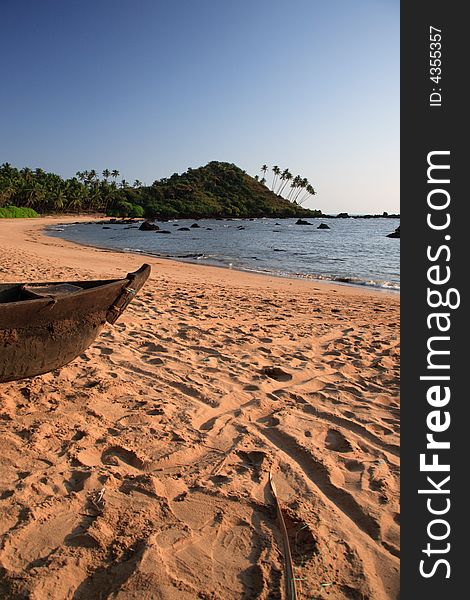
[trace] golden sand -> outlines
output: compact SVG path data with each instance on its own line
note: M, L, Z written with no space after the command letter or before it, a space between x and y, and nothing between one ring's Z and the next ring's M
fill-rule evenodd
M213 600L285 598L281 532L268 482L272 472L290 538L299 599L394 599L398 596L399 540L399 295L307 281L283 279L150 258L153 272L141 293L114 327L108 326L88 351L64 368L41 377L0 385L1 470L0 475L0 597L40 600L146 599ZM0 220L0 279L8 281L118 278L139 267L143 257L80 246L41 234L43 226L67 219Z

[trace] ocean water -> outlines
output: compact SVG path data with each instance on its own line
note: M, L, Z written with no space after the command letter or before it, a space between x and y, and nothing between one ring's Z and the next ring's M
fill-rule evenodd
M193 262L282 276L329 280L352 284L399 290L400 285L399 262L400 239L386 238L399 224L399 220L386 218L358 219L327 219L315 218L307 220L313 225L295 225L296 219L286 219L182 220L156 223L170 234L140 231L137 223L132 225L98 224L71 224L50 227L47 231L49 235L88 245L124 251L129 251ZM322 221L329 226L329 230L316 229ZM179 231L179 227L188 227L191 231ZM196 222L200 228L190 228Z

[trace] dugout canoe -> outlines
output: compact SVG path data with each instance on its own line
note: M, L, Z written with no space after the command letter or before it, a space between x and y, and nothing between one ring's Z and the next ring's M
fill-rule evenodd
M0 284L0 383L22 379L46 373L65 365L82 353L91 345L106 322L113 324L119 317L132 300L148 278L151 270L149 265L145 264L138 270L129 274L123 279L91 281L32 283L8 283Z

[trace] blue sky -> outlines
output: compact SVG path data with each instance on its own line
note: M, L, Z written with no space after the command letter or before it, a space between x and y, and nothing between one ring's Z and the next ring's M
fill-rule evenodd
M215 160L233 162L254 176L263 163L280 166L309 179L318 193L308 204L328 212L399 212L399 1L393 0L236 0L40 0L22 0L1 4L0 45L3 66L0 90L0 162L9 162L18 167L42 168L72 177L77 170L116 168L126 180L140 179L146 183Z

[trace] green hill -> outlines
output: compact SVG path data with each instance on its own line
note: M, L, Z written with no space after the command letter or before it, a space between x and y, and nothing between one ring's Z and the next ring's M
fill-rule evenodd
M157 181L151 186L141 190L143 205L147 215L166 218L173 217L189 217L194 218L211 217L294 217L320 215L321 211L311 211L289 201L273 193L264 185L233 164L213 161L202 167L189 170L181 175L175 174L169 178Z

